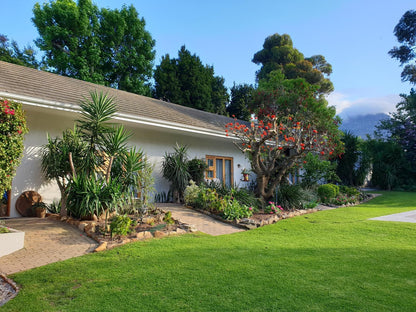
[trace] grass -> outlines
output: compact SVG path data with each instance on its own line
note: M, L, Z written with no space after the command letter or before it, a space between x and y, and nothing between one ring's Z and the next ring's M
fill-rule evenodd
M112 250L96 254L91 254L20 273L10 276L23 288L18 296L3 307L1 311L415 311L416 302L416 224L395 222L369 221L368 218L416 209L416 193L391 192L359 206L319 212L281 221L277 224L246 232L216 237L199 234L128 244Z

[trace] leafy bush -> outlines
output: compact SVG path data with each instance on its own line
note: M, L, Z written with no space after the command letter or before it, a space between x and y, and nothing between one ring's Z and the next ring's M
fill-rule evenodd
M360 194L359 190L353 187L350 187L342 185L340 186L339 187L339 192L348 196L359 196Z
M226 204L222 212L222 216L226 219L229 220L233 220L245 218L250 217L252 214L252 207L248 207L244 205L242 205L236 200L232 199L228 196L227 195L224 199L224 200Z
M184 192L184 198L185 204L193 206L195 203L198 197L198 192L199 194L200 189L192 179Z
M217 206L217 209L214 204L218 199L218 195L214 189L207 188L203 187L200 187L200 192L199 190L198 196L195 202L195 207L199 209L215 212L219 211Z
M119 235L124 236L130 233L131 231L130 227L132 223L132 220L126 215L120 215L115 217L112 221L110 225L111 236L115 235Z
M318 188L318 195L319 197L321 202L325 203L329 203L332 199L336 197L339 192L339 187L333 184L323 184L325 185L320 185Z
M207 163L204 160L195 158L187 162L188 171L190 175L191 180L193 180L197 185L201 185L202 182L203 184L204 179L204 175L205 171L208 167Z
M308 152L304 160L303 168L303 172L301 175L301 186L305 188L313 187L318 184L318 182L322 180L329 181L340 181L339 177L337 176L335 171L337 165L334 161L332 164L329 160L321 160L319 156Z
M266 213L273 214L277 214L284 210L283 209L280 205L278 205L275 203L270 201L268 205L264 208L264 212Z
M172 218L172 216L171 211L168 211L165 215L163 219L163 221L167 223L168 224L174 224L175 222Z
M21 156L22 156L24 147L23 142L24 138L24 134L28 132L25 117L20 103L3 99L0 99L0 188L1 192L11 189L11 185L16 169L20 163Z

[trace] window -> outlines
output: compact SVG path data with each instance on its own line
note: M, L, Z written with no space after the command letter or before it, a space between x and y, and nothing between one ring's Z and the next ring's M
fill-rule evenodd
M233 158L231 157L209 156L206 157L208 168L206 171L206 179L217 179L227 186L232 186L233 182Z

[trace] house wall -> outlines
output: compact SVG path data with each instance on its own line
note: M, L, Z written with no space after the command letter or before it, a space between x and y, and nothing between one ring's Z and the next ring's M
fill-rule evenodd
M203 158L207 155L233 157L233 163L234 183L245 186L247 182L241 182L241 169L250 167L244 156L234 145L231 139L197 134L187 133L177 130L161 129L157 127L146 126L125 122L126 128L134 134L129 141L129 146L135 146L143 150L154 167L155 188L157 192L169 191L169 183L161 175L161 163L165 152L173 152L173 148L176 143L187 145L189 158ZM79 116L74 113L29 106L25 108L29 132L25 137L25 149L21 164L18 168L12 186L11 217L20 217L15 208L15 201L21 193L28 190L34 190L40 193L44 202L48 203L59 200L60 192L55 182L46 182L41 171L41 160L40 156L41 146L47 143L47 132L52 136L60 136L65 129L73 128L74 122Z

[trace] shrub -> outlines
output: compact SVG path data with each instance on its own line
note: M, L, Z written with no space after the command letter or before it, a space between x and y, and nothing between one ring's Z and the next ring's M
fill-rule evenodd
M61 202L59 201L57 202L55 201L53 202L47 206L47 209L49 213L55 214L59 214L61 210Z
M302 188L300 186L296 185L280 185L278 189L277 196L277 201L285 210L298 209L303 208L303 201L304 197Z
M277 214L284 210L283 209L280 205L278 205L275 203L270 201L268 205L264 208L264 212L266 213L273 214Z
M238 219L250 217L252 214L252 207L248 207L244 205L240 205L240 203L236 200L231 199L228 195L224 199L226 204L223 211L222 210L222 215L225 219L229 220L233 220Z
M339 187L339 192L348 196L359 196L360 194L359 190L353 187L350 187L342 185L340 186Z
M175 222L172 218L172 216L171 211L168 211L165 215L163 219L163 221L167 223L168 224L174 224Z
M192 179L189 184L186 188L184 192L184 200L186 205L188 205L193 206L195 203L198 197L198 192L199 194L200 189Z
M24 147L23 142L23 135L28 132L26 125L25 116L20 103L3 99L0 99L0 188L1 192L10 189L12 180L15 174L16 169L20 163L21 156L22 156Z
M339 187L333 184L323 184L325 185L320 185L318 188L318 195L319 197L321 202L325 203L329 203L332 199L336 197L339 192Z
M204 175L205 171L208 167L207 163L204 160L195 158L187 162L188 170L189 173L191 178L197 185L201 185L201 184L204 180Z
M111 236L115 235L119 235L124 236L130 233L131 231L130 227L132 223L131 219L126 215L120 215L116 217L115 217L111 223L110 226Z
M195 207L200 209L212 211L214 212L219 210L213 205L218 199L218 195L215 190L209 188L201 187L200 186L200 191L198 192L198 196L195 202Z

